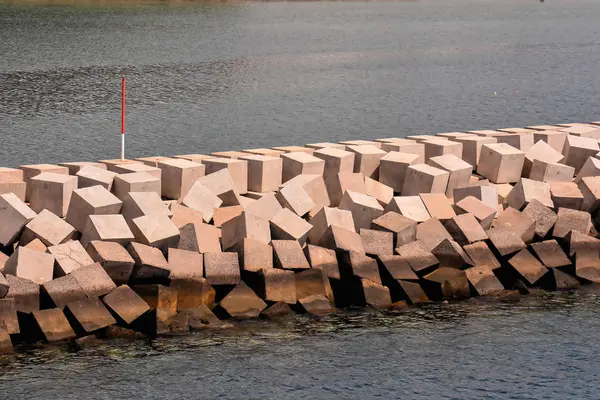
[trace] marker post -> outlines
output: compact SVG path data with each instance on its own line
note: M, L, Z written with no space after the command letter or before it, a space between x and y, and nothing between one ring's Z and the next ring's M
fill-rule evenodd
M121 104L122 108L121 117L121 160L124 161L125 157L125 118L126 96L126 80L124 76L121 83L122 95L122 100Z

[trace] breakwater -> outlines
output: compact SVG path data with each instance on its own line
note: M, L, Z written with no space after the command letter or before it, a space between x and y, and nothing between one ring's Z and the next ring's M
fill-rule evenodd
M157 335L222 326L225 319L272 318L295 312L321 315L352 306L400 309L433 301L465 299L476 295L514 301L534 287L552 290L574 289L582 284L600 282L600 240L595 226L600 198L599 123L554 125L328 143L122 160L33 165L0 169L0 245L0 341L5 352L18 342L53 342L90 337Z

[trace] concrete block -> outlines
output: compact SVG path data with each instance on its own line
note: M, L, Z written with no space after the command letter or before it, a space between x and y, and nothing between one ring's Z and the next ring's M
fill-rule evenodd
M121 213L129 225L131 226L131 221L136 218L147 215L165 215L169 218L173 214L166 204L161 199L155 192L129 192L123 200L123 204Z
M438 138L431 140L427 140L423 142L425 149L425 162L428 163L431 158L434 157L446 155L455 155L457 158L462 159L463 147L462 143L457 142Z
M432 254L439 260L439 267L447 267L459 269L464 269L472 266L473 262L458 243L452 240L444 239L436 247L431 250Z
M24 178L24 171L21 169L2 167L0 167L0 182L7 183L14 183L23 182Z
M411 140L419 142L422 142L430 140L448 140L443 138L432 135L419 134L417 135L412 135L406 136L406 140Z
M513 133L506 135L496 136L497 141L499 144L502 143L509 145L526 153L534 144L534 136L532 132L527 132L525 133Z
M270 193L263 196L249 206L245 208L246 213L252 214L267 220L271 220L276 214L280 212L283 208L277 199L275 194Z
M600 176L592 176L582 178L578 185L584 197L584 201L582 205L582 210L587 211L593 213L600 207Z
M403 153L392 151L380 158L379 181L382 183L392 188L396 192L401 192L404 184L407 168L411 165L419 164L423 162L423 157L417 154Z
M535 130L534 129L524 128L520 128L516 127L518 128L506 128L496 129L500 132L502 132L514 134L531 133L535 132Z
M387 308L391 307L392 303L390 292L388 288L379 283L364 278L359 280L361 291L358 295L360 296L359 304L377 308Z
M314 153L315 149L306 147L291 145L293 146L284 146L272 147L272 149L285 153L302 152L312 155Z
M379 204L375 198L364 194L347 190L344 194L340 203L339 208L343 210L347 210L351 212L354 220L355 228L357 231L362 228L369 228L373 220L379 217L383 214L383 207Z
M269 319L273 319L282 318L290 315L294 313L294 312L289 305L283 302L278 302L266 308L261 314L264 318L265 317Z
M211 192L222 200L224 206L239 205L240 203L240 197L233 180L228 170L229 169L222 169L200 178L196 182L203 185Z
M550 145L555 151L562 152L567 135L567 133L556 130L556 126L552 129L542 131L538 131L533 133L534 137L534 142L542 141Z
M433 300L443 300L441 299L454 300L465 299L470 297L470 287L464 271L448 267L441 267L423 277L422 285L429 298Z
M522 239L526 243L530 243L533 241L535 232L535 221L523 213L511 207L508 207L500 213L494 221L492 227L505 227L520 235Z
M600 175L600 158L589 156L578 173L575 182L577 183L581 182L582 178L590 176L596 176Z
M133 285L132 288L146 303L156 315L157 328L160 330L167 328L165 322L177 315L178 301L177 289L170 287L168 287L158 284ZM144 327L144 331L148 329L148 327Z
M309 231L308 237L311 244L318 244L329 226L334 225L353 231L354 231L354 223L351 212L347 210L343 210L335 208L324 207L313 217L308 222L313 226Z
M445 228L451 235L454 240L463 246L480 241L487 240L488 237L483 228L479 223L479 222L471 213L465 213L452 218L445 223Z
M0 225L0 245L5 246L11 245L18 240L24 228L37 214L13 193L9 193L0 195L0 220L3 222Z
M205 176L205 166L199 163L183 159L171 159L158 161L158 168L161 172L161 196L172 199L179 199L185 196L197 179Z
M56 259L56 267L54 271L54 276L63 276L81 267L94 263L94 262L79 241L70 241L65 243L49 247L48 252Z
M490 270L494 270L500 268L501 264L485 242L481 241L467 245L463 246L464 250L471 259L473 263L474 267L480 267L485 268Z
M130 229L122 215L118 214L113 215L90 215L82 233L81 244L86 247L91 241L96 240L115 242L124 246L134 239L134 235Z
M69 274L79 283L88 297L100 297L112 291L116 286L114 282L98 262L76 269Z
M322 247L309 244L304 249L305 255L312 269L318 269L322 270L324 275L332 279L340 279L340 275L338 263L335 251L333 250Z
M573 182L552 182L549 184L552 201L555 209L561 208L568 208L576 210L581 210L584 201L584 197L577 184Z
M278 189L282 182L283 160L278 157L272 157L257 155L249 155L242 158L248 162L248 190L256 192L270 192Z
M501 256L505 256L519 251L526 248L526 243L522 239L520 234L507 227L497 227L486 230L486 232L491 243Z
M272 302L283 302L289 304L295 304L297 300L294 272L277 269L263 269L258 272L251 275L253 279L249 278L245 282L252 282L250 286L258 296L267 301Z
M377 257L380 274L383 284L389 287L397 286L397 280L414 281L420 280L403 256L396 255L381 255ZM391 290L392 293L395 290ZM391 297L394 297L393 293Z
M417 222L396 212L390 211L378 218L373 220L371 224L371 229L387 232L391 232L393 235L393 249L417 240L416 239Z
M439 262L435 256L427 248L421 241L417 240L394 249L411 267L417 274L422 274L434 267Z
M67 167L69 175L76 175L82 168L90 166L101 169L105 170L107 169L106 165L98 162L81 161L83 162L69 162L59 163L58 165L62 167ZM59 173L63 173L62 171Z
M202 254L196 252L178 249L170 248L168 250L168 270L170 271L169 278L171 281L179 279L198 279L203 278L204 274L203 267L203 258Z
M476 293L480 296L489 295L504 290L503 286L490 268L483 266L476 266L478 267L468 268L465 272L470 285L474 288Z
M135 160L125 159L124 160L120 159L110 159L108 160L99 160L99 162L106 165L108 170L114 172L115 167L123 164L134 163L141 164L141 162Z
M277 213L270 221L271 233L272 239L285 240L292 240L296 241L301 245L305 244L312 226L312 225L307 222L286 208Z
M533 161L529 175L529 178L536 181L545 182L570 182L573 177L575 168L558 163L548 163L537 159Z
M563 267L571 265L571 262L556 240L553 239L531 244L531 248L546 268L552 268Z
M78 188L85 188L99 185L110 191L112 190L114 179L118 174L114 172L109 171L105 169L93 166L85 166L79 170L76 174L78 178Z
M6 262L3 269L4 273L16 276L24 279L28 279L40 285L48 281L52 280L53 276L55 259L52 255L21 247L17 247L13 253Z
M211 285L236 285L240 283L240 269L238 257L236 253L225 252L223 253L204 253L204 263L205 277Z
M324 296L332 300L331 296L332 292L327 277L323 271L319 269L310 269L298 272L293 275L295 280L295 293L297 298L301 299L309 296L318 295Z
M600 150L597 139L568 135L565 141L565 144L562 153L565 158L563 163L574 168L576 173L578 173L589 157L594 157Z
M0 301L0 321L2 321L4 325L4 328L8 334L16 334L20 333L20 329L17 315L17 311L15 305L15 298L2 298Z
M157 178L162 179L162 174L160 169L156 167L147 165L143 163L139 163L127 163L113 166L111 170L119 174L123 174L139 172L145 172Z
M463 148L462 159L476 169L479 163L482 146L485 144L492 144L497 143L497 139L494 137L486 137L470 134L467 136L462 136L454 138L451 140L462 144Z
M381 284L381 278L379 272L379 268L376 260L362 253L350 251L343 254L340 259L340 264L339 264L342 280L352 279L354 277L370 279L370 280Z
M526 153L505 143L498 143L496 144L483 144L481 151L480 162L477 168L477 173L495 183L510 183L518 181L522 173Z
M346 191L350 191L360 193L365 193L366 191L363 174L358 173L341 173L332 178L332 180L327 182L327 188L329 196L331 202L331 206L339 206L340 203Z
M309 269L310 266L305 256L299 243L294 240L273 240L272 244L274 252L274 264L276 268L291 270L298 270Z
M596 249L596 251L586 251L578 252L576 256L575 265L575 270L576 276L584 282L600 283L600 278L599 253Z
M159 196L161 193L161 178L158 178L146 172L137 172L133 173L128 173L115 176L113 184L113 191L116 197L123 200L128 192L156 192Z
M75 338L76 335L62 310L54 308L56 309L50 309L35 311L32 313L32 317L42 335L45 342L52 343Z
M71 275L66 275L59 278L44 282L42 286L45 295L48 295L54 307L63 309L68 303L79 300L86 299L87 295L77 280Z
M540 238L544 238L553 227L558 217L554 211L543 205L540 201L533 199L525 208L522 213L535 222L535 234Z
M131 223L131 230L137 242L165 250L169 247L177 247L179 240L179 230L167 215L155 214L140 217L133 219Z
M559 129L557 125L537 125L533 126L528 126L525 128L530 129L536 131L550 131Z
M66 215L66 221L74 227L80 232L84 231L89 215L102 215L119 214L124 203L101 185L95 186L74 190L71 199Z
M395 152L407 154L415 154L419 157L415 163L425 163L425 147L423 143L411 140L404 140L402 141L397 141L390 143L382 143L382 150L389 152Z
M536 181L525 178L520 178L517 182L509 194L506 199L509 206L519 210L524 208L528 203L534 199L536 199L546 206L549 207L554 207L550 191L550 185L547 183Z
M49 164L36 164L32 165L22 165L18 167L23 171L23 180L26 184L26 195L24 201L30 202L31 189L30 180L34 177L43 173L51 173L67 175L70 173L67 167Z
M103 300L104 304L118 317L118 319L126 324L130 324L151 309L146 302L136 292L126 285L123 285L116 288L104 297Z
M368 177L365 177L365 194L374 197L380 204L383 207L387 206L392 199L394 195L394 190L390 187Z
M247 154L266 156L276 157L280 157L281 154L284 154L284 152L272 149L264 148L258 148L254 149L251 149L243 150L244 153L249 153Z
M290 186L294 185L299 186L304 190L315 204L315 205L309 212L309 216L311 217L324 207L328 207L331 203L324 178L320 175L299 175L286 183L282 186Z
M381 158L386 155L386 152L377 147L372 144L366 144L364 145L351 145L347 146L347 151L354 153L354 165L353 172L360 173L364 176L377 180L379 179L379 167Z
M564 238L571 230L575 230L586 235L590 232L592 225L590 214L588 212L584 211L573 210L565 208L559 208L557 214L558 219L555 224L551 235L555 238Z
M593 138L597 140L600 139L600 130L597 126L589 125L581 124L583 125L574 126L562 129L560 130L574 136L585 137Z
M446 191L450 174L447 171L424 164L415 164L407 167L402 193L403 196L408 196L417 195L421 193L445 193Z
M58 217L54 214L47 210L43 210L25 226L19 242L22 246L32 241L37 238L41 240L46 246L50 246L60 244L72 239L75 232L75 229L69 224Z
M446 191L445 190L447 197L452 197L455 188L458 188L468 186L473 168L472 166L453 154L448 154L440 156L432 157L428 160L428 165L448 172L449 174Z
M422 222L427 220L431 217L424 204L420 196L395 196L392 200L385 208L384 212L395 212L417 222Z
M89 334L116 323L117 322L103 304L98 298L90 298L69 303L65 309L65 313L78 336Z
M142 163L145 165L153 167L158 168L158 163L161 161L169 160L173 159L170 157L160 156L148 156L150 157L145 157L135 158L134 160ZM184 156L174 156L173 158L180 158L189 159ZM194 160L189 160L192 161Z
M384 231L361 228L359 232L366 254L375 256L376 255L393 255L394 247L393 233Z
M477 198L472 196L468 196L459 201L455 205L457 214L462 214L469 213L473 215L479 222L482 227L486 230L490 228L498 209L490 207Z
M100 264L110 278L118 285L124 284L128 282L132 273L134 267L135 261L127 251L121 244L114 242L92 241L88 244L86 249L93 261Z
M496 210L499 203L499 198L498 185L490 185L487 180L485 181L479 181L475 184L471 186L455 189L453 197L455 205L456 204L467 197L472 196L479 200L489 207Z
M224 151L220 152L214 152L210 154L211 156L216 157L222 158L237 159L248 156L248 153L237 151Z
M193 210L200 212L204 221L209 223L215 212L223 203L223 200L200 182L196 181L192 186L185 197L183 198L181 203L185 206ZM171 211L173 212L175 220L175 213L172 206Z
M49 173L42 173L30 179L28 185L28 191L30 194L30 206L36 213L46 209L60 217L65 217L73 190L77 189L77 177L63 174Z
M440 243L445 239L452 240L452 237L448 231L444 227L440 221L434 218L428 220L419 224L417 227L416 239L424 245L426 249L430 251L436 247Z
M549 287L550 290L571 290L576 289L580 286L580 282L574 277L565 273L558 269L554 268L550 270L550 272L553 281L549 284L544 285Z
M592 251L596 251L596 252L600 250L600 239L596 238L580 232L576 230L572 230L564 237L564 241L568 244L569 251L569 255L572 256L577 253L587 252Z
M324 175L325 160L303 152L293 152L291 153L286 153L281 155L283 166L282 182L286 182L299 175Z
M344 150L346 146L342 144L336 143L324 142L319 143L307 144L306 143L305 147L317 150L319 150L327 148L333 148L337 149Z
M280 189L280 191L276 192L275 196L282 206L292 211L299 216L303 216L316 206L316 204L300 184L295 184L293 185L287 185Z
M253 318L258 317L263 310L267 307L267 304L256 295L245 283L241 282L220 301L219 305L226 313L230 317L238 319Z
M523 168L522 176L526 177L530 177L533 162L536 160L542 161L548 163L560 163L564 158L560 151L555 150L552 146L543 141L539 141L527 150L525 154L525 158Z
M351 152L345 151L342 149L327 147L316 151L312 154L325 162L324 166L323 175L324 179L328 182L341 173L353 173L355 155Z
M0 181L0 194L9 194L11 193L17 196L21 201L25 201L26 193L26 182L4 182Z
M196 313L191 310L204 307L208 310L214 308L216 295L216 291L208 282L205 278L199 277L200 278L180 279L175 279L170 281L170 288L176 290L177 294L177 309L180 313L181 311ZM191 329L195 329L193 325Z
M269 244L271 240L271 231L269 221L249 213L243 212L242 214L226 222L221 228L223 248L228 250L245 239L252 239L264 244Z
M536 284L549 270L541 264L527 249L524 249L509 259L509 263L517 273L519 277L523 279L527 284L532 285Z
M421 199L427 210L427 211L432 218L436 218L443 221L446 221L456 216L452 203L444 194L440 193L424 193L419 196Z
M9 285L9 289L5 299L14 299L14 307L17 312L30 313L40 309L40 285L28 279L22 278L12 275L6 275L6 279Z
M213 222L215 227L220 228L226 222L240 215L244 210L244 206L229 206L227 207L223 207L216 209L213 218Z
M354 231L352 231L339 227L335 225L331 225L327 230L320 240L319 245L329 249L335 250L339 252L352 251L362 253L365 251L359 234Z
M271 246L253 239L244 239L241 241L234 247L238 254L239 262L242 271L251 272L257 272L262 269L273 269L273 250Z
M8 282L2 273L0 271L0 298L4 298L8 292L9 286Z
M426 294L423 290L419 283L402 280L398 280L398 284L403 292L403 297L411 304L419 304L428 303L429 299Z

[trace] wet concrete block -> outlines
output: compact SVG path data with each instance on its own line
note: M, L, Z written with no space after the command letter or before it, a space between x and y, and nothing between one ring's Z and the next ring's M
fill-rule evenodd
M305 255L312 269L321 269L326 277L334 279L340 279L340 275L338 263L335 251L333 250L322 247L309 244L304 249Z
M468 185L471 174L474 167L453 154L447 154L442 156L432 157L426 163L431 166L448 172L449 176L447 185L446 194L448 197L452 197L455 188L463 187Z
M384 209L384 213L395 212L416 222L422 222L431 218L431 216L427 210L423 201L420 196L395 196L392 200Z
M486 232L492 245L501 256L506 256L526 248L526 243L522 239L520 234L507 227L497 227L486 230Z
M309 174L324 175L325 160L303 152L289 152L281 155L283 167L282 174L282 182L286 182L299 175L311 175Z
M415 164L407 167L402 192L402 196L416 196L422 193L444 193L446 192L450 174L444 170L424 164Z
M6 275L6 279L9 285L9 289L5 299L14 299L14 304L16 311L24 313L29 313L40 309L40 285L27 279L21 278L11 275Z
M536 159L532 163L529 178L532 180L543 182L570 182L574 176L575 170L574 168L569 166L558 163L550 163Z
M88 245L86 250L94 263L99 263L113 281L118 285L124 284L128 282L132 273L135 263L133 258L121 244L113 242L91 241Z
M376 180L379 180L379 173L380 159L387 154L387 153L373 144L366 144L362 145L347 145L346 150L354 154L354 162L353 173L360 173L365 177L369 177Z
M15 251L6 262L3 269L5 274L9 274L21 278L30 280L40 285L53 279L55 257L50 254L43 253L23 247L17 247Z
M278 269L263 269L255 273L249 273L245 275L244 280L254 291L262 299L269 302L283 302L289 304L295 304L297 300L295 281L295 275L293 271L289 271Z
M69 242L49 247L47 251L54 256L56 263L54 271L54 276L62 276L67 274L78 268L95 263L78 240Z
M105 241L115 242L125 246L135 238L133 234L122 215L118 214L112 215L90 215L83 231L81 241L82 245L86 246L92 241L98 240Z
M116 324L116 320L112 316L103 304L101 300L97 298L90 298L88 299L75 301L68 304L65 308L65 313L70 324L78 336L83 336L97 331L111 325Z
M519 210L523 209L531 200L536 199L546 206L551 208L554 207L550 191L550 185L547 183L536 181L525 178L520 178L506 198L507 203L509 206Z
M550 268L564 267L571 265L571 262L556 240L552 239L541 242L531 244L531 247L536 255L541 261L545 267Z
M117 173L101 168L94 166L87 166L80 169L76 174L78 178L78 188L85 188L99 185L110 191L112 190L115 177L118 175Z
M204 185L200 181L196 181L185 196L181 201L182 205L190 209L200 212L204 221L206 222L210 222L215 212L223 203L221 199ZM175 212L172 206L171 209L175 218Z
M424 245L427 250L431 250L437 246L441 242L445 239L452 240L452 237L448 231L444 227L442 223L436 219L432 218L420 224L417 227L416 239L420 241Z
M456 210L459 215L467 213L472 214L479 222L483 229L489 229L495 217L497 212L497 208L492 208L487 205L480 200L472 196L469 196L457 202L455 205Z
M170 287L176 290L177 294L177 310L181 311L190 309L194 309L203 305L212 308L214 307L216 296L216 291L208 282L205 278L199 277L193 278L171 279L170 283Z
M340 264L339 265L342 279L351 279L352 277L365 278L378 283L381 284L381 277L379 273L379 268L376 260L361 253L354 252L347 252L341 255L339 259Z
M53 307L63 309L68 303L79 300L86 299L87 296L84 290L77 280L71 275L67 275L44 283L42 286L44 297L48 296L41 301L46 302L48 297Z
M409 166L425 162L423 156L418 154L402 153L394 151L390 151L380 159L379 180L382 183L392 188L396 192L401 192L405 181L406 171Z
M123 200L128 192L154 192L160 195L161 193L161 179L147 172L136 172L132 173L120 174L115 176L113 184L113 191L116 197Z
M239 261L242 271L251 272L257 272L262 269L273 269L273 250L271 246L252 239L244 239L238 243L235 247L236 252L238 253Z
M446 229L451 235L454 240L463 246L480 241L487 240L488 237L485 231L473 214L465 213L454 217L446 222L444 225Z
M71 276L79 283L88 297L100 297L112 291L116 286L114 282L98 262L90 265L79 268L71 272Z
M269 221L258 216L243 211L239 216L231 219L222 225L221 231L222 237L223 248L228 249L232 248L237 244L241 242L245 239L252 239L261 243L268 244L271 240L271 230Z
M476 168L479 163L482 145L486 144L490 144L497 143L497 139L493 137L484 137L473 135L469 135L467 136L462 136L453 138L452 141L454 141L463 144L463 152L462 159L467 163Z
M535 221L530 218L526 215L511 207L508 207L498 215L492 226L495 227L503 227L511 230L521 236L522 240L526 243L530 243L533 241L535 232Z
M228 169L222 169L199 178L196 182L201 184L207 188L210 192L218 197L222 200L224 206L240 205L240 197L235 184Z
M576 173L578 173L589 157L594 157L600 150L599 144L597 139L567 135L562 153L565 158L563 163L574 168Z
M170 247L177 247L179 240L179 230L167 215L163 214L155 214L153 215L147 215L133 219L131 225L131 230L137 242L161 249L166 252L166 249Z
M397 248L395 250L411 267L417 274L423 274L430 270L440 262L421 241L417 240L415 241Z
M199 330L219 326L219 319L215 315L206 305L203 304L195 308L187 309L181 312L188 317L188 323L191 330Z
M127 246L127 250L134 260L135 264L130 280L139 284L144 283L165 283L169 277L170 273L169 265L160 249L140 243L132 242Z
M393 233L384 231L361 228L359 232L366 254L375 256L376 255L393 255L394 247L394 240Z
M116 320L125 324L131 324L138 318L150 310L150 308L144 299L128 286L126 285L121 285L110 292L102 299L104 303L112 312Z
M440 138L435 138L430 140L426 140L422 142L425 147L425 162L428 163L431 158L440 156L449 155L453 155L462 160L463 147L462 143Z
M44 337L44 340L49 343L72 339L76 337L76 335L62 309L55 308L53 309L39 310L33 312L33 317Z
M319 295L314 295L299 299L298 298L298 303L300 304L303 310L307 313L319 316L328 314L334 312L335 308L331 304L329 300L325 296Z
M277 190L282 183L283 167L283 163L282 159L278 157L274 157L258 155L249 155L242 158L244 160L248 162L248 190L255 192L269 192Z
M517 182L521 176L525 158L525 153L518 149L505 143L499 143L495 144L486 144L482 146L480 162L477 168L477 173L495 183L510 183Z
M265 317L269 319L273 319L282 318L294 314L294 312L289 305L283 302L278 302L273 304L267 308L262 312L261 311L261 316Z
M28 190L30 194L30 206L33 211L39 212L45 209L60 217L66 216L69 203L73 192L77 187L77 177L68 175L45 172L30 179L28 183Z
M581 211L564 208L559 208L557 215L558 218L553 228L552 235L555 238L564 238L572 229L587 235L590 231L592 227L591 218L589 213L585 211Z
M270 221L271 233L271 238L275 240L295 240L301 245L305 244L312 226L312 225L307 222L291 211L286 208L277 213Z
M309 243L316 244L319 242L327 230L328 226L335 225L354 232L354 223L351 211L328 207L324 207L313 217L309 221L312 227L308 234Z
M0 220L3 224L0 224L0 246L8 246L18 241L19 238L24 228L37 214L13 193L9 193L0 195Z
M475 267L484 267L488 269L493 270L500 268L501 264L485 242L482 241L463 246L463 250L465 251L472 261Z
M381 283L375 282L365 278L361 278L360 281L360 286L362 290L360 294L361 297L360 304L376 308L386 308L391 306L392 302L390 291L387 287L382 285Z
M394 211L389 211L378 218L373 220L371 224L371 229L387 232L391 232L393 235L393 249L416 240L416 236L417 222Z
M102 186L95 186L74 190L66 215L66 221L74 227L80 232L84 231L89 215L102 215L119 214L124 203Z
M344 195L348 191L350 191L365 194L366 192L363 175L359 173L340 173L327 182L327 188L329 196L331 202L331 206L339 206Z
M425 292L419 283L403 280L397 280L401 292L400 296L406 301L411 304L420 304L427 303L430 301Z
M552 268L549 275L550 276L549 283L546 283L548 289L553 290L573 290L579 288L580 283L577 279L562 271L556 268Z
M438 219L442 221L446 221L451 219L456 216L451 200L447 198L444 194L440 193L424 193L419 195L428 212L431 217Z
M515 270L519 278L523 279L528 284L532 286L538 282L549 270L541 264L527 249L524 249L509 259L509 263Z
M556 209L561 208L569 208L575 210L581 210L584 200L584 196L576 183L572 182L552 182L550 185L550 191L555 210Z
M20 333L20 327L19 325L15 300L14 298L2 298L0 301L0 326L3 323L7 333L12 335Z
M227 316L237 319L255 318L259 316L262 311L266 308L267 304L254 293L244 282L241 282L223 298L219 304L219 309L224 311Z
M328 278L322 269L312 269L302 271L294 273L295 285L295 294L299 299L314 295L321 295L326 297L331 300L333 300L333 293Z
M272 244L274 252L274 264L276 268L295 270L309 269L310 266L305 256L299 243L294 240L273 240Z
M202 164L184 159L171 159L159 161L157 166L161 172L161 196L172 199L179 199L186 195L190 188L195 183L197 179L203 177L205 173L206 166Z
M373 220L379 217L383 214L383 207L379 204L375 198L361 193L350 191L346 191L343 196L339 206L340 209L351 211L356 231L362 228L369 228Z
M542 238L546 237L548 233L553 227L558 218L555 212L541 203L536 199L532 199L522 212L523 214L535 222L534 232L537 237Z
M211 285L237 285L240 281L240 269L238 255L232 252L218 253L209 253L204 253L204 263L205 277Z
M460 269L468 268L473 265L473 262L458 243L452 240L444 239L436 247L431 250L432 254L438 259L440 267L448 267Z
M470 297L470 291L469 282L464 271L448 267L440 267L423 277L422 286L428 297L433 300L440 300L444 299L449 300L458 300L465 299Z
M492 269L485 266L477 266L465 270L466 275L469 282L475 293L480 296L490 295L504 290L504 287L500 281L495 275Z
M575 270L576 276L584 282L600 283L600 254L598 250L589 249L587 250L581 250L576 253L575 262Z
M354 231L352 231L339 227L335 225L331 225L324 234L319 243L320 246L340 252L347 251L352 251L361 253L365 252L360 235Z
M303 216L316 206L316 204L301 185L297 184L293 185L287 185L281 188L275 195L276 198L283 207L289 209L299 216Z
M8 354L13 352L13 347L10 336L6 329L3 325L4 324L0 323L0 354Z

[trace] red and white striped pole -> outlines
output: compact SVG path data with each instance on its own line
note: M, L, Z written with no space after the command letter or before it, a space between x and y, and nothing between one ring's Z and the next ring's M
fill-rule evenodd
M122 98L121 127L121 160L125 160L125 118L126 96L126 80L124 76L121 83L122 94Z

